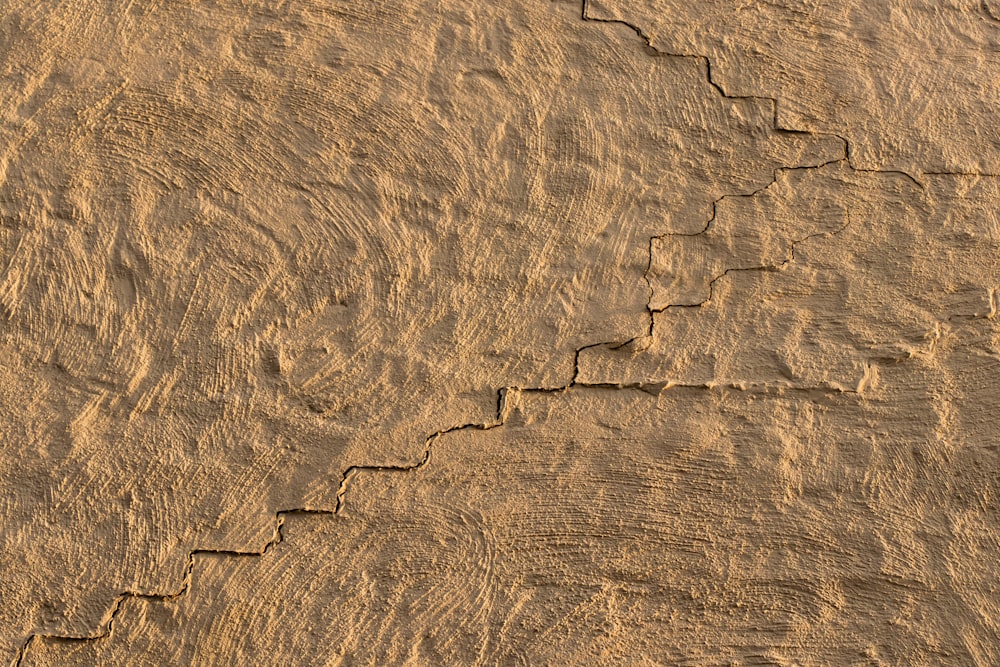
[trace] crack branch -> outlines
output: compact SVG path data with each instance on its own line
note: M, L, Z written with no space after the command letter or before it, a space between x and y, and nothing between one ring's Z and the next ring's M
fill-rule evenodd
M779 271L795 260L795 249L800 245L814 238L823 237L831 237L839 235L852 225L849 208L846 212L847 222L836 230L829 232L817 232L791 242L787 257L779 263L775 264L757 266L728 268L720 274L712 278L708 283L709 295L700 302L692 304L669 304L660 308L650 308L651 313L661 313L673 308L698 308L710 302L713 296L715 283L729 274L734 272L767 271ZM662 239L672 235L663 235Z
M720 388L744 391L756 389L803 392L820 395L855 394L860 392L835 388L729 384L630 383L626 384L602 383L589 384L578 382L580 354L588 348L606 346L617 349L634 342L635 338L623 342L610 341L588 344L575 350L573 376L565 386L550 388L529 388L507 387L497 390L497 411L495 420L487 423L459 425L438 431L427 438L421 459L414 464L394 466L350 466L342 473L335 509L295 508L276 511L273 537L257 551L236 551L196 549L189 552L182 585L177 591L166 593L123 592L114 599L99 629L93 635L73 636L32 633L24 641L16 654L15 667L21 666L32 644L38 639L69 643L94 641L110 637L117 617L127 599L169 601L183 596L190 591L196 556L210 554L238 558L258 558L283 541L284 517L299 515L316 515L336 517L342 512L349 480L362 471L407 473L420 469L430 461L433 443L443 435L460 430L490 430L504 425L508 412L507 397L510 392L531 393L558 393L574 388L633 390L655 393L671 388L715 390ZM704 63L707 82L725 99L752 100L771 103L773 112L772 130L781 133L806 134L818 137L835 137L844 144L844 157L810 167L780 167L774 170L773 181L750 193L724 195L713 202L711 218L699 234L704 233L714 221L718 204L727 197L751 197L774 185L783 171L818 169L836 162L844 162L856 172L893 173L906 177L921 189L926 188L916 177L904 171L859 169L851 165L851 148L848 139L838 134L782 128L778 121L778 101L775 97L730 95L713 79L711 59L703 55L664 52L653 46L651 38L639 27L623 20L594 18L587 14L588 0L581 0L581 18L585 21L625 25L643 41L648 52L656 56L694 59ZM646 308L649 317L648 336L653 336L654 314L672 307L697 307L703 304L688 306L670 306L654 310L651 305L654 293L650 272L652 268L654 242L671 234L650 237L649 244L649 260L644 276L650 293ZM713 284L731 271L758 270L775 270L794 260L794 250L797 245L817 236L838 234L851 223L848 215L848 223L835 232L814 234L792 243L789 257L778 265L729 270L711 280L709 302ZM930 175L994 176L989 174L957 172L925 172Z

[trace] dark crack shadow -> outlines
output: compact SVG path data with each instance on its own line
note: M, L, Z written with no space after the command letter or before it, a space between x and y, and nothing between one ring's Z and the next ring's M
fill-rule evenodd
M573 388L635 390L655 394L672 387L712 390L723 388L744 391L756 388L773 389L765 386L747 385L696 385L668 383L582 383L578 381L580 354L587 349L602 346L617 350L637 341L636 337L625 341L606 341L589 344L576 349L572 379L564 386L549 388L529 388L507 387L497 390L497 411L495 421L481 424L465 424L444 429L427 437L421 460L409 465L389 466L350 466L342 474L337 494L336 506L332 509L312 508L295 508L276 511L274 536L257 551L235 551L196 549L189 552L181 589L174 592L160 593L123 592L114 599L99 629L93 635L73 636L31 633L19 647L13 666L20 667L35 640L71 643L94 641L111 637L117 617L125 601L129 598L168 601L184 596L190 589L196 556L210 554L238 558L258 558L283 541L284 517L302 515L338 516L343 508L350 480L360 472L410 473L430 463L434 442L443 435L462 430L490 430L504 425L508 412L507 398L510 392L533 393L561 393ZM647 53L654 56L694 59L704 63L706 80L723 98L737 100L752 100L768 102L772 105L772 130L778 133L800 134L821 137L835 137L844 144L844 157L814 166L777 168L770 183L750 193L724 195L713 202L712 216L702 231L688 236L705 233L715 219L717 204L726 198L754 196L775 184L783 171L819 169L832 163L845 162L849 168L857 172L894 173L905 177L924 190L924 185L914 175L898 170L871 170L856 168L851 162L851 147L849 141L839 134L814 132L781 127L778 121L778 101L775 97L730 95L713 79L711 59L704 55L665 52L657 49L641 28L623 20L592 18L587 13L588 1L581 0L581 20L622 25L632 30L643 41ZM713 284L731 271L778 270L793 260L796 246L814 237L836 235L852 223L848 222L837 231L814 234L792 243L788 258L778 265L728 269L710 282L708 299L698 304L652 309L653 287L649 274L652 267L654 241L669 235L652 236L649 241L649 260L644 275L649 292L646 310L649 320L647 336L653 337L654 314L672 307L698 307L711 300L711 292ZM814 396L858 393L851 391L821 387L789 387L775 388L781 392L792 391ZM930 175L995 176L990 174L954 172L925 172ZM980 6L989 18L1000 23L987 2L983 0Z

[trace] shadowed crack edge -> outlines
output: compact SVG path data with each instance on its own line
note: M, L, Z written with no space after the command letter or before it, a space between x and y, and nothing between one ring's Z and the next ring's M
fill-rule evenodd
M47 640L61 643L78 643L106 639L112 635L115 621L125 601L131 598L150 600L173 600L186 594L190 589L196 555L216 555L240 558L264 556L270 549L283 541L284 516L315 515L337 516L343 507L349 480L362 471L407 473L421 468L429 462L434 441L449 433L464 430L490 430L503 426L508 412L507 397L509 393L559 393L574 388L633 390L656 393L673 387L710 390L724 388L741 391L756 389L831 394L856 394L861 392L836 388L722 384L638 383L619 384L578 382L580 353L585 349L604 346L617 350L635 342L638 338L623 341L605 341L589 344L576 349L572 380L564 386L552 388L531 388L507 387L497 390L497 416L495 421L481 424L467 424L446 428L426 437L422 458L414 464L372 466L358 465L350 466L342 473L334 509L295 508L276 511L273 537L258 551L240 551L196 549L189 552L181 588L175 592L162 594L125 591L114 598L96 633L88 636L73 636L38 633L30 633L18 648L12 666L20 667L35 640ZM851 145L847 138L840 134L783 128L778 123L778 98L753 95L731 96L713 79L711 60L708 56L661 51L652 45L652 40L641 28L625 20L597 18L588 15L588 0L581 0L581 20L598 23L619 24L630 29L643 41L648 52L655 56L694 59L704 63L706 80L724 99L770 101L773 111L771 128L773 132L835 138L843 143L844 157L813 166L785 166L774 169L771 182L749 193L727 193L712 202L712 215L701 231L687 236L696 236L706 232L715 218L718 203L727 198L754 196L774 185L783 171L814 170L842 161L853 171L864 173L897 174L908 179L921 189L926 189L923 183L912 174L899 170L858 169L851 162ZM654 289L649 275L652 268L654 242L671 234L656 235L649 238L649 260L644 275L649 293L646 309L649 322L647 336L652 338L655 321L654 314L672 307L695 308L711 300L711 286L728 273L734 271L762 271L779 269L794 260L794 247L817 236L835 236L852 224L848 215L848 222L838 230L813 234L790 244L788 258L777 265L729 269L709 282L710 295L703 303L687 305L669 305L656 309L652 308ZM1000 177L992 173L934 171L924 175L983 177Z

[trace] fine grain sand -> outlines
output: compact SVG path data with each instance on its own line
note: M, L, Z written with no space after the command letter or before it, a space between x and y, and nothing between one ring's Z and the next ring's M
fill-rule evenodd
M964 665L994 667L1000 662L1000 10L998 0L406 0L0 0L0 665Z

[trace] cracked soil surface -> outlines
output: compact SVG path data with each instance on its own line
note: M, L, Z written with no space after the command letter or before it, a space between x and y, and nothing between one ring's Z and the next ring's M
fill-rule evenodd
M513 0L501 4L459 0L0 0L0 662L12 665L1000 665L1000 3L990 0Z

